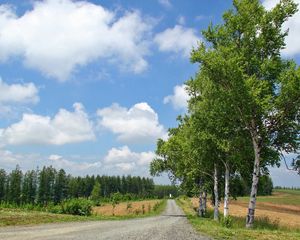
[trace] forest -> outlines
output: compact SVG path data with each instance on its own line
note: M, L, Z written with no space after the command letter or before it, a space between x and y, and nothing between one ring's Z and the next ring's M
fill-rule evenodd
M112 201L112 198L118 197L118 201L125 201L152 198L163 198L167 196L171 193L175 198L178 194L178 190L176 186L155 185L153 179L136 176L115 176L95 175L80 177L67 174L64 169L57 170L51 166L44 167L40 170L29 170L23 173L19 166L15 166L17 167L8 174L4 169L0 169L0 202L18 205L30 204L44 206L50 204L58 204L67 199L81 198L90 199L96 202L105 202Z

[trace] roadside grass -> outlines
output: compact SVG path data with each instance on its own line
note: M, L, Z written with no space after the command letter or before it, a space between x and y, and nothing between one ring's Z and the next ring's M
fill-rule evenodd
M25 210L21 209L1 209L0 212L0 225L1 227L5 226L26 225L32 225L44 223L62 222L77 221L84 221L89 220L92 218L90 217L76 216L72 215L62 214L56 214L38 211Z
M152 207L151 211L146 211L143 215L142 208L137 212L120 215L116 216L108 215L101 215L94 212L91 216L79 216L64 214L57 214L39 211L27 210L15 208L0 208L0 227L8 226L27 225L32 225L48 223L70 222L87 221L112 220L123 220L127 219L147 217L154 216L161 214L164 210L166 206L166 200L156 200L157 203L156 208ZM142 207L142 204L143 201L139 201Z
M213 220L213 212L211 208L208 209L207 217L203 218L199 218L195 210L196 208L194 204L190 198L182 197L177 200L178 205L183 209L191 223L198 231L216 239L234 239L241 240L248 239L277 240L282 239L289 240L300 239L300 228L291 227L283 225L281 225L279 220L270 218L267 216L260 216L255 219L255 225L253 229L245 229L245 222L246 208L243 212L243 216L230 216L229 222L224 220L222 216L219 223ZM300 205L300 202L297 203Z

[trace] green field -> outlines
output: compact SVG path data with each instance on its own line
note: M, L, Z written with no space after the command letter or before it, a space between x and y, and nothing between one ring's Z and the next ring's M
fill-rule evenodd
M300 190L280 189L274 189L273 192L272 196L259 196L257 199L258 202L268 202L278 204L284 204L300 206ZM249 198L250 197L239 197L238 200L248 202Z
M31 225L47 223L67 222L84 221L112 220L116 220L145 217L158 215L165 209L166 205L166 200L157 200L161 201L157 209L152 209L151 211L144 214L141 213L137 214L129 214L121 216L104 216L96 214L89 216L79 216L64 214L56 214L40 211L25 210L18 208L0 208L0 227L7 226L27 225ZM140 200L141 204L144 202Z

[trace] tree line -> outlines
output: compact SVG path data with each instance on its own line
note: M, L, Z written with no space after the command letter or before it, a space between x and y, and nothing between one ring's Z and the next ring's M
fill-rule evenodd
M178 117L178 126L169 130L167 140L158 139L156 152L157 156L151 163L150 171L152 175L158 175L162 172L168 172L172 180L179 180L183 189L199 194L199 216L205 216L207 193L212 195L214 206L214 219L219 220L219 211L220 199L224 200L224 217L229 216L229 197L235 195L234 191L241 189L243 185L234 190L236 179L242 179L250 196L246 221L246 227L253 227L256 203L259 186L269 181L268 166L279 166L286 153L298 154L300 141L300 69L294 61L281 57L281 52L285 47L285 38L289 32L283 29L284 23L297 12L297 5L291 0L281 0L272 10L266 10L259 0L233 0L233 8L224 13L222 23L215 26L211 24L207 30L202 31L203 40L191 53L191 62L199 64L199 69L193 78L185 83L190 97L187 114ZM290 168L299 172L300 160L299 155L293 162Z
M154 194L159 195L162 190L158 191L154 191L155 187L153 179L136 176L115 176L95 175L80 177L67 174L64 169L57 170L51 166L46 166L39 170L29 170L25 172L22 171L18 165L16 168L9 173L2 169L0 169L0 202L10 203L18 205L25 204L33 204L46 205L50 203L57 204L67 199L78 198L90 198L95 201L109 199L114 193L118 193L122 196L126 196L127 200L141 198L147 198L154 197Z

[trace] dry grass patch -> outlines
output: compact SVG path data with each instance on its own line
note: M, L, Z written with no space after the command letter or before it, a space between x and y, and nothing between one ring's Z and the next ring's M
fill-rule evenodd
M281 227L293 229L300 229L300 197L297 205L297 195L291 196L291 194L285 192L275 191L273 195L271 196L258 197L257 205L255 214L257 218L269 218L270 222L273 222L277 224ZM245 197L230 201L229 209L230 215L237 217L246 217L248 205ZM192 200L193 207L197 208L199 203L197 198L193 198ZM223 203L220 206L220 210L223 214ZM285 204L290 202L289 199L293 198L292 204ZM209 202L208 207L210 208L214 208ZM277 198L280 200L276 203ZM282 200L285 199L285 201Z
M143 200L145 201L124 202L117 204L114 208L112 204L106 204L102 206L94 207L93 209L93 213L98 215L105 216L121 216L134 215L147 214L153 211L153 208L155 208L155 205L159 205L162 201L163 200Z

